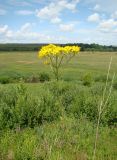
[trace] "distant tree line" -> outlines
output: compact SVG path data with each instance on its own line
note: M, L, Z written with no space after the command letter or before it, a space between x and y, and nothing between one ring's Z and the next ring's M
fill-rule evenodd
M19 44L13 44L9 43L7 44L0 44L0 51L37 51L43 46L48 44L21 44L17 43ZM96 51L103 51L112 52L117 51L117 46L114 46L110 45L110 46L95 44L96 43L91 44L77 43L68 43L66 44L58 44L61 46L68 45L73 46L71 45L76 45L77 47L77 45L81 47L81 51L93 51L91 52Z

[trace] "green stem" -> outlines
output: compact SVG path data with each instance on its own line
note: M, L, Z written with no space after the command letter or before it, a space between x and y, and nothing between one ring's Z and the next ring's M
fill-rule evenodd
M55 74L56 78L57 82L59 80L59 76L58 69L59 69L58 62L58 56L56 54L56 61L55 65L56 75Z
M64 56L65 55L63 55L60 60L58 64L58 67L60 67L62 63Z

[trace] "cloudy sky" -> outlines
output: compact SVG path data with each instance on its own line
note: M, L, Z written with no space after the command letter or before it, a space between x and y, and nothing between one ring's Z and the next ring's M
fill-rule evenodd
M87 43L96 43L110 45L117 45L117 0L0 0L0 43L30 43L66 43L70 42L74 43L78 42Z

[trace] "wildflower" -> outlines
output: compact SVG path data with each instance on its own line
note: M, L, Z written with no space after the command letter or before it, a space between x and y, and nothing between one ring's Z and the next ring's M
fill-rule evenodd
M75 55L79 53L80 49L80 47L78 46L69 46L61 47L57 45L52 44L48 44L50 45L43 46L39 52L38 53L38 57L42 59L44 59L44 64L46 64L46 65L50 64L53 70L53 72L57 80L58 80L59 74L59 69L61 65L64 61L65 58L69 60Z

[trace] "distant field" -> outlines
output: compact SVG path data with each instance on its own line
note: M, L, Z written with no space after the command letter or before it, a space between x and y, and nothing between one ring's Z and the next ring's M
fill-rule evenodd
M97 52L93 53L85 52L81 52L78 56L74 57L70 63L69 64L65 64L61 71L64 78L73 79L79 79L79 76L87 73L91 73L94 76L98 74L106 74L108 66L110 59L111 55L113 58L113 63L112 61L111 71L113 71L117 72L117 53L113 52ZM44 66L40 59L38 59L37 54L37 52L0 52L0 75L6 75L11 73L9 72L15 72L27 74L30 73L36 73L45 71L46 72L50 72L51 70L48 66Z

